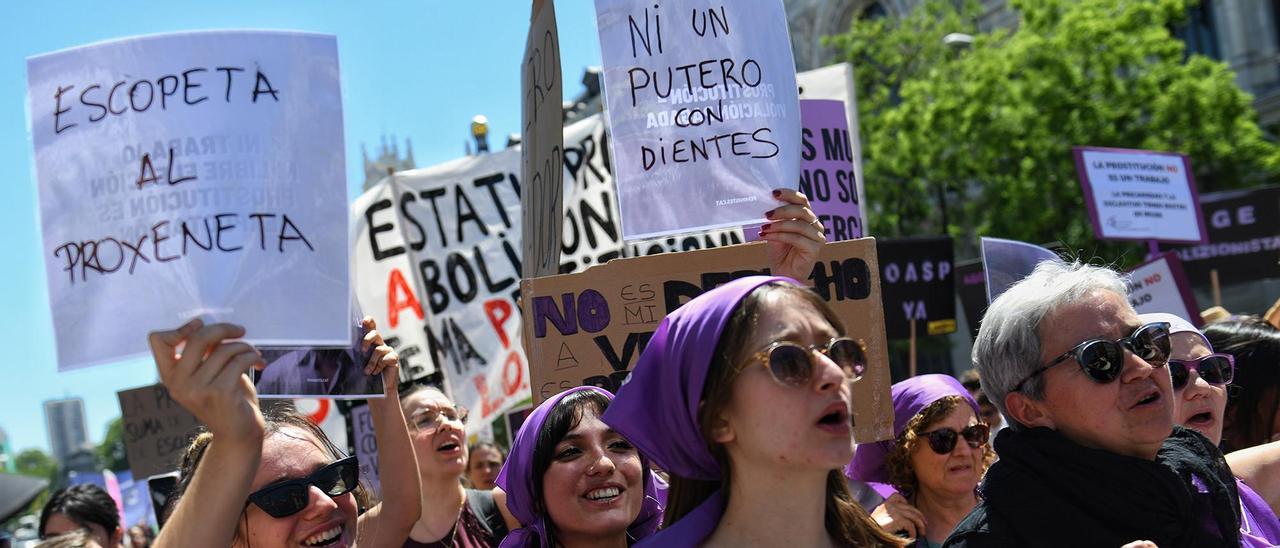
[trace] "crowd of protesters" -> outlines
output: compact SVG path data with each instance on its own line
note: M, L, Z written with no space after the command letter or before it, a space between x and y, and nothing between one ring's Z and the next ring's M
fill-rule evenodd
M665 317L617 395L596 387L573 388L541 402L514 434L509 456L490 444L467 446L466 411L434 387L398 391L399 358L366 318L366 374L382 376L385 397L369 400L379 451L380 501L375 501L359 480L358 463L288 405L262 409L246 372L265 363L237 325L192 323L151 333L150 342L161 378L174 399L193 412L206 428L186 450L164 529L155 540L123 530L112 501L99 489L79 485L53 495L41 516L40 533L47 546L284 546L525 547L632 546L1280 546L1280 331L1263 321L1236 318L1198 329L1184 318L1164 314L1139 316L1129 304L1122 276L1109 268L1048 260L992 302L981 322L966 383L945 375L920 375L892 386L893 439L855 445L852 426L853 386L869 366L864 341L849 337L845 328L861 319L840 317L803 284L826 237L804 195L784 190L765 233L772 276L743 277L702 294Z

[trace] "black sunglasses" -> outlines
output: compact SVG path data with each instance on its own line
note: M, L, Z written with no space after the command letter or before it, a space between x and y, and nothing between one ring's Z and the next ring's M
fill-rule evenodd
M1128 350L1154 367L1160 367L1166 364L1171 350L1170 335L1170 324L1166 322L1156 322L1140 326L1130 336L1113 341L1102 339L1092 339L1084 341L1056 358L1049 363L1038 368L1031 374L1013 386L1012 392L1018 392L1025 383L1033 378L1042 374L1050 368L1070 358L1074 358L1088 377L1098 383L1105 384L1118 378L1123 369L1124 351Z
M951 428L942 428L928 432L922 435L927 439L929 447L936 453L942 455L951 453L954 449L959 438L963 437L970 448L977 449L987 443L989 432L989 426L983 422L969 426L958 432Z
M1227 354L1211 354L1194 360L1183 360L1169 359L1168 364L1172 380L1172 385L1175 390L1180 390L1188 384L1191 369L1195 369L1201 378L1210 384L1219 385L1229 384L1233 380L1234 372L1234 356Z
M787 341L775 342L763 350L753 355L747 365L756 362L762 363L777 382L786 386L802 386L810 380L814 369L812 353L816 350L823 353L842 369L847 378L858 379L866 372L867 364L865 348L861 342L845 337L833 338L823 345L803 345Z
M358 485L359 467L357 457L353 455L333 462L317 470L305 478L295 479L269 485L249 495L246 505L254 504L273 517L282 518L295 514L303 510L309 504L310 487L315 486L330 497L336 497L350 492Z

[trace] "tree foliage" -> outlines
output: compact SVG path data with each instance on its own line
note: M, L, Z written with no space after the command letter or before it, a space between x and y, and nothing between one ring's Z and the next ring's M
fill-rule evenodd
M1193 0L1011 0L1020 17L1018 28L979 33L975 26L976 3L926 0L903 19L856 20L848 33L830 38L843 59L855 65L868 200L871 204L871 234L889 236L948 233L962 241L961 255L972 256L977 235L988 235L1037 242L1060 241L1074 248L1106 249L1106 257L1127 248L1115 243L1099 247L1093 240L1072 155L1071 146L1084 145L1175 151L1189 155L1200 192L1249 186L1273 179L1280 168L1280 150L1258 127L1250 96L1236 85L1233 73L1222 63L1199 55L1186 56L1184 44L1170 33ZM972 47L956 51L943 44L943 36L956 31L974 35ZM1142 255L1130 252L1129 262Z
M123 426L121 418L117 418L109 423L107 430L102 442L94 450L101 466L105 469L115 471L129 470L129 463L123 437Z

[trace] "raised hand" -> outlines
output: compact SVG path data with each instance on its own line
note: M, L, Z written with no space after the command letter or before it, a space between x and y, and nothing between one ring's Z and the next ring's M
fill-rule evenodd
M800 281L808 279L817 260L819 252L826 241L825 230L810 207L809 199L802 193L789 189L774 190L774 198L783 202L781 206L767 212L766 216L771 222L760 228L760 239L766 242L766 250L771 271L775 275L787 276Z
M251 368L265 368L265 362L255 348L245 342L224 342L242 337L246 331L240 326L224 323L205 326L196 318L176 330L151 332L148 338L162 381L173 399L197 417L219 440L261 443L263 432L263 419L259 409L256 391L246 372Z

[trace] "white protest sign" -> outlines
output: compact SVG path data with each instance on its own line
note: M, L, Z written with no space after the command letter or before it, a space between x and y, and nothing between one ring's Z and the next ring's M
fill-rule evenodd
M418 296L427 315L426 332L432 360L442 369L452 398L471 411L469 422L474 428L490 421L524 399L529 385L527 367L520 339L520 314L515 304L521 272L520 251L521 208L519 180L520 150L509 149L492 154L468 157L434 167L400 173L390 180L400 203L401 227L422 288Z
M43 236L43 253L61 371L145 353L148 331L175 327L193 317L244 324L249 342L276 346L348 345L349 302L344 145L336 41L333 36L286 32L217 31L155 35L102 43L28 58L28 97Z
M1004 292L1030 274L1041 261L1059 259L1058 255L1052 250L1036 245L1014 240L986 237L980 237L980 249L983 263L988 303L992 302Z
M659 3L638 3L627 0L596 0L597 22L602 52L605 101L610 124L624 239L628 240L762 222L764 213L775 206L770 194L773 188L792 185L799 179L800 122L795 69L782 0L753 0L730 3L701 0L675 0Z
M416 266L406 253L409 247L400 228L400 213L391 179L384 179L354 201L351 206L352 232L351 268L353 288L362 311L373 318L386 343L397 351L400 361L401 382L428 376L436 370L425 335L425 316ZM409 199L416 199L416 194L408 193Z
M1198 195L1187 156L1162 152L1091 147L1074 147L1074 154L1086 204L1096 236L1100 239L1139 240L1154 240L1167 242L1206 243L1208 238L1200 212Z
M535 0L522 68L522 136L521 143L522 177L529 191L521 193L522 208L525 213L522 223L524 270L525 278L558 274L560 263L560 238L563 216L564 145L563 140L563 93L555 12L552 0Z
M1179 259L1175 252L1166 252L1143 264L1136 267L1130 271L1129 294L1130 303L1139 314L1163 312L1176 315L1197 325L1202 323L1198 305L1187 281Z
M365 404L352 407L350 411L350 432L354 454L359 461L360 477L361 481L371 488L375 496L380 498L379 457L375 430L373 425L369 406Z

